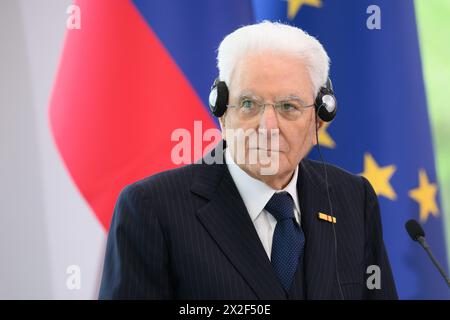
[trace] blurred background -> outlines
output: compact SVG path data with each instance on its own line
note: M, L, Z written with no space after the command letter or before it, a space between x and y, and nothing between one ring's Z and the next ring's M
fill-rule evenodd
M385 239L401 299L450 299L449 292L422 250L407 238L402 225L409 218L420 220L439 259L448 272L450 239L450 110L447 105L450 86L450 0L337 1L333 0L287 1L283 0L225 1L145 1L109 0L74 1L58 0L0 0L0 299L93 299L97 297L108 227L116 196L125 185L156 172L174 167L170 160L171 141L170 134L175 128L185 127L193 133L193 121L202 121L203 131L218 124L209 114L206 105L210 85L216 75L215 50L224 36L241 25L267 19L286 22L303 28L322 42L331 59L331 73L340 107L338 118L320 134L327 161L369 178L380 198Z

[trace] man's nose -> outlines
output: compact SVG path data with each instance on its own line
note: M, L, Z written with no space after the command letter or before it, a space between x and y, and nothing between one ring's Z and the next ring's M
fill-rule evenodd
M262 115L261 114L260 123L260 128L269 130L272 129L278 129L278 116L274 106L271 104L266 104Z

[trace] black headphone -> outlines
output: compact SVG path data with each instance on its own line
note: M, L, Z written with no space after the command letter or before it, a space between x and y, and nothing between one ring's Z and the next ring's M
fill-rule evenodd
M314 102L316 113L321 120L325 122L330 122L335 118L337 111L337 102L334 93L332 83L330 78L327 78L325 86L321 87ZM212 114L216 117L222 117L227 108L229 96L229 91L225 82L216 78L212 86L209 96L209 106Z

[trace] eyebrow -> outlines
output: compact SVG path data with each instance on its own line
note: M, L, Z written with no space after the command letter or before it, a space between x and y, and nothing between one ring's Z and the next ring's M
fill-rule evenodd
M281 101L296 99L300 101L302 104L306 106L308 104L299 96L294 94L290 94L290 95L279 97L275 99L276 102Z
M289 100L296 99L300 101L303 105L307 105L307 103L299 96L295 94L287 94L289 95L278 97L277 97L273 100L276 102ZM244 91L239 97L239 101L241 101L244 99L252 99L258 101L264 101L259 96L250 91Z
M260 98L260 97L250 91L245 91L247 92L243 92L240 96L239 94L239 101L243 100L244 99L248 98L256 100L263 100L261 99Z

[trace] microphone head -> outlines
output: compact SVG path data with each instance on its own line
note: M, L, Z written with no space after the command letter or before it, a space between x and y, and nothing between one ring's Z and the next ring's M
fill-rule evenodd
M425 234L423 229L419 223L416 220L412 219L408 221L407 221L405 225L406 230L411 238L412 240L417 241L421 237L425 237Z

